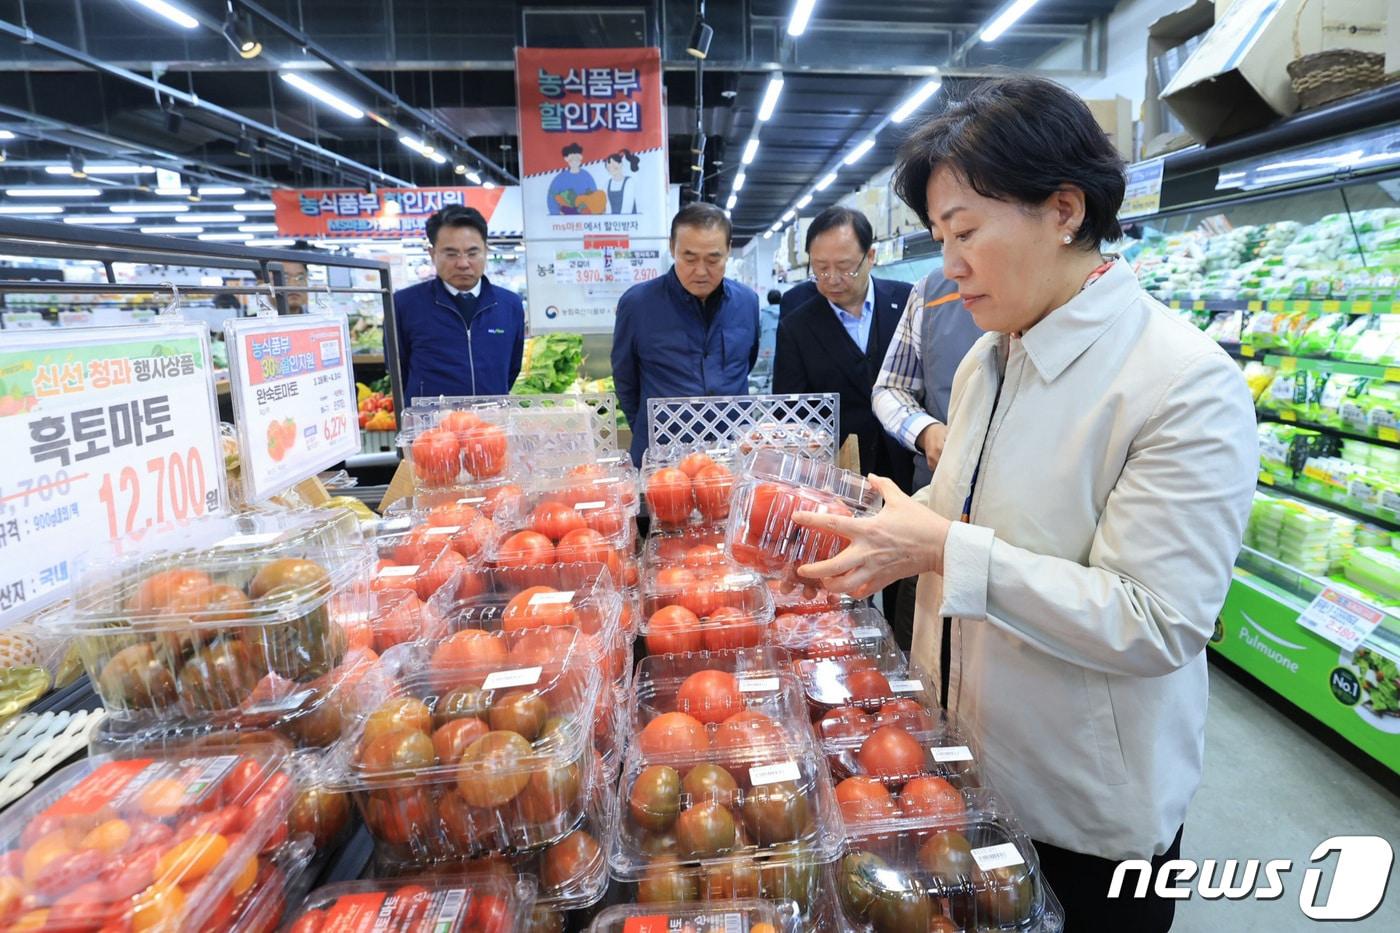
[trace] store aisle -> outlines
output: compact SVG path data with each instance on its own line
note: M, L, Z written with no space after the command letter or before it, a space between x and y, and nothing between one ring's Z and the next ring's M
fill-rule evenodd
M1381 835L1400 849L1400 798L1357 769L1307 731L1279 713L1226 672L1212 664L1204 783L1194 802L1183 841L1183 857L1194 860L1236 858L1293 859L1294 871L1284 876L1285 894L1277 901L1204 902L1197 896L1179 906L1173 933L1285 933L1326 929L1328 925L1307 919L1298 908L1298 898L1311 849L1332 835ZM1343 924L1348 931L1400 931L1400 868L1393 868L1388 895L1375 915L1362 922ZM1336 859L1322 866L1330 871Z

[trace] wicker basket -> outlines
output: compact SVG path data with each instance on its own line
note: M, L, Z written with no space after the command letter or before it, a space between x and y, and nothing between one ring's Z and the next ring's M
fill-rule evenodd
M1332 49L1303 56L1286 65L1293 89L1298 97L1300 110L1308 110L1359 92L1381 86L1385 82L1384 55L1349 49Z

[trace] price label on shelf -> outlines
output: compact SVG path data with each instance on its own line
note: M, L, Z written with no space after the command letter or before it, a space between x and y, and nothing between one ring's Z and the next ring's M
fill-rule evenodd
M1348 652L1352 652L1364 642L1381 622L1385 614L1379 609L1327 586L1312 602L1298 618L1299 624Z
M1164 163L1162 159L1158 158L1128 166L1126 177L1126 187L1119 215L1121 220L1156 214L1160 208Z
M83 548L114 540L141 538L167 524L223 510L226 502L218 415L212 380L207 331L204 324L167 323L10 334L0 350L0 448L5 451L5 468L0 474L0 626L58 599L72 585L73 559Z
M250 502L260 501L360 452L358 409L346 318L332 315L296 315L278 319L250 318L232 320L224 327L230 363L230 381L239 436L244 493Z

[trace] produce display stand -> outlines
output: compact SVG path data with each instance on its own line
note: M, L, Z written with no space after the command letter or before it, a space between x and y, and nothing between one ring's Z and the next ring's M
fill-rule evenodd
M1150 292L1212 334L1243 365L1270 366L1274 379L1340 375L1400 387L1400 358L1363 359L1335 344L1288 343L1287 331L1327 320L1352 329L1390 327L1384 320L1400 312L1400 290L1383 273L1395 260L1353 251L1375 241L1361 218L1391 217L1400 185L1400 158L1393 151L1400 134L1400 87L1393 85L1281 120L1267 129L1208 147L1195 147L1165 156L1157 210L1123 220L1145 244L1126 249ZM1249 547L1241 555L1210 647L1390 771L1400 774L1400 710L1373 711L1370 696L1378 685L1374 664L1359 665L1355 655L1300 625L1298 618L1325 586L1345 586L1345 581L1313 576ZM1257 409L1261 425L1290 426L1317 432L1322 449L1340 453L1347 444L1365 443L1386 450L1400 449L1400 431L1384 420L1341 420L1321 412L1314 396L1275 403L1266 388ZM1400 532L1400 512L1371 497L1359 498L1304 469L1300 461L1289 476L1261 469L1259 491L1326 509L1384 532ZM1343 231L1332 250L1342 256L1330 275L1308 272L1317 266L1305 245L1293 246L1275 266L1264 261L1259 280L1231 278L1244 261L1237 256L1212 256L1213 245L1248 224L1267 241L1280 221L1299 224L1279 233L1299 243L1330 225ZM1169 251L1206 248L1205 277L1200 281L1162 280L1142 262L1158 236L1198 239L1170 242ZM1385 618L1361 647L1383 666L1400 664L1400 609L1383 606ZM1294 294L1278 294L1278 282L1292 281Z
M649 400L647 413L650 443L662 446L734 442L742 444L744 430L755 430L761 434L765 425L803 425L811 432L809 437L795 438L793 443L808 444L834 462L841 444L839 398L835 393L799 395L727 396L678 398L657 398Z

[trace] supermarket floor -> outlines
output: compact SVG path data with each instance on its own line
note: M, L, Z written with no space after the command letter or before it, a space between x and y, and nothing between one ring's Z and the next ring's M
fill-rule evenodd
M1321 841L1336 835L1380 835L1400 850L1400 796L1359 770L1326 743L1276 709L1221 668L1212 663L1204 783L1193 804L1183 838L1183 859L1293 859L1293 872L1283 876L1286 893L1276 901L1206 902L1197 897L1179 904L1172 933L1283 933L1325 930L1330 925L1307 919L1298 908L1298 896L1311 851ZM1362 922L1339 924L1348 931L1400 931L1400 865L1392 868L1388 895L1377 912ZM1322 866L1330 880L1335 856Z

